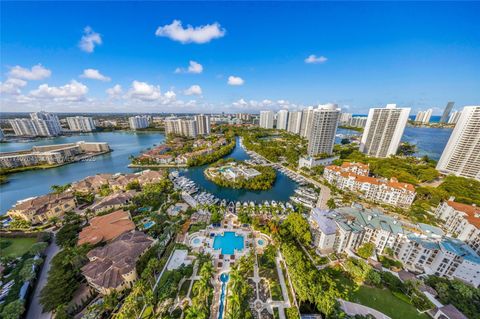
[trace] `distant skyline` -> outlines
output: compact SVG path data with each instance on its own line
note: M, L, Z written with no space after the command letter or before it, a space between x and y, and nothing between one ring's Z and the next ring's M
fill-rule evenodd
M412 108L412 114L432 107L434 115L440 115L448 101L455 101L454 111L480 102L480 26L476 21L480 6L479 2L369 2L255 2L82 2L40 2L1 2L1 67L0 71L1 111L10 112L50 111L55 112L161 112L173 113L214 112L257 112L264 109L298 109L316 104L337 103L346 113L367 114L369 108L393 103Z

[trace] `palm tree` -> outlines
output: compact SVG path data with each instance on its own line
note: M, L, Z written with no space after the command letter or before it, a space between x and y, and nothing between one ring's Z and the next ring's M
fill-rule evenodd
M207 314L202 310L196 307L192 306L187 309L185 313L185 319L205 319L207 318Z

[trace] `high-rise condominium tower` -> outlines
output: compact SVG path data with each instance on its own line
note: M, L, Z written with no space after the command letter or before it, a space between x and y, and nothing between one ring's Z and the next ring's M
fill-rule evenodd
M274 112L272 111L260 111L260 117L259 126L263 128L272 129L274 124Z
M130 128L134 130L146 128L149 126L150 122L150 117L145 115L140 115L142 116L138 116L130 117L129 120L129 124Z
M289 112L289 115L287 129L288 131L297 134L301 133L300 132L302 120L302 112L300 111L292 111L294 112Z
M197 133L200 135L209 135L210 133L210 117L207 115L201 114L199 115L195 115L194 120L195 118L197 129Z
M91 132L95 130L96 128L93 120L92 117L76 116L74 117L67 117L66 119L69 127L71 131L84 132Z
M387 157L396 154L399 144L409 117L410 108L397 108L395 104L389 104L384 108L370 108L366 125L366 126L361 139L360 150L361 151L371 156L378 157Z
M276 128L279 129L285 130L287 129L288 119L288 111L286 110L280 110L277 114L277 121Z
M453 107L455 102L448 102L445 108L441 118L439 122L440 123L446 123L448 121L450 114L451 111Z
M300 135L308 139L310 137L310 133L311 125L313 117L313 107L308 107L308 108L302 110L302 120L301 124Z
M169 118L165 119L165 131L167 135L170 134L185 136L190 137L197 137L198 133L197 121L192 119L182 119L174 117Z
M461 114L438 163L436 169L445 174L453 174L459 176L480 180L480 106L468 106L463 108Z
M458 121L460 117L461 113L461 111L455 111L453 112L452 112L448 120L448 124L456 124Z
M431 108L426 111L419 111L416 116L415 118L415 122L420 122L426 124L427 124L431 121L430 120L432 113L433 110Z
M338 121L340 116L340 109L338 109L336 104L327 104L325 105L319 105L318 109L313 109L308 147L308 155L313 156L320 154L332 154Z

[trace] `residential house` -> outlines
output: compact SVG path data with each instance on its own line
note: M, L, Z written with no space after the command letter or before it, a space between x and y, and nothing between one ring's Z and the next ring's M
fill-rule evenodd
M134 231L120 235L118 238L104 246L96 248L87 253L90 262L84 266L81 270L87 281L93 288L102 294L106 295L114 291L121 291L132 286L138 276L136 272L136 261L153 245L155 241L140 231Z
M66 193L52 194L26 199L18 202L6 213L11 217L21 218L33 224L38 224L47 222L51 217L62 217L66 212L74 210L76 207L76 203L75 196L70 192L64 192Z
M86 243L94 245L103 242L107 242L115 239L124 233L129 232L135 229L135 224L131 221L129 212L119 210L106 215L94 217L94 218L90 220L89 225L83 228L79 234L78 245L81 245Z

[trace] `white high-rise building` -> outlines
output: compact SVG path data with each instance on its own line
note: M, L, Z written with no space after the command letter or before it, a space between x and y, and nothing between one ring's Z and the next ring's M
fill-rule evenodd
M461 111L461 115L453 131L447 144L437 165L436 169L445 174L453 174L459 176L480 180L480 106L467 106Z
M367 120L367 117L352 117L347 124L349 126L361 128L365 128Z
M389 104L384 108L371 108L369 111L368 117L365 129L361 139L360 150L368 155L376 157L387 157L396 154L399 144L409 117L410 108L397 108L395 104Z
M331 154L333 150L334 141L341 109L338 109L336 104L327 104L325 105L320 105L317 109L313 110L310 132L308 147L308 155L313 156L320 154Z
M67 123L71 131L82 132L90 132L95 131L96 127L92 118L93 117L76 116L74 117L66 117Z
M456 124L458 121L460 117L461 113L461 111L455 111L453 112L452 112L448 120L448 124Z
M276 128L279 129L286 130L287 128L288 120L288 116L289 112L286 110L280 110L277 114L277 121Z
M261 128L272 129L274 125L274 112L272 111L260 111L260 118L259 125Z
M292 111L294 112L289 112L289 115L287 129L288 131L297 134L299 134L301 129L302 117L302 112L300 111Z
M60 135L62 131L59 119L55 114L41 111L43 112L38 112L30 113L30 116L33 123L39 136L55 136Z
M165 119L165 130L167 135L170 134L189 137L197 137L198 133L197 121L192 119L182 119L174 117L169 118Z
M430 120L432 113L433 110L431 109L426 110L428 111L419 111L416 116L415 118L415 122L420 122L424 124L428 124L430 121Z
M300 135L308 139L310 135L311 127L313 116L313 107L308 107L302 111L302 120L301 124Z
M207 115L201 114L199 115L195 115L194 119L195 119L196 122L197 132L200 135L209 135L210 133L210 117Z
M130 117L129 118L129 125L132 130L134 130L146 128L150 125L150 117L145 115L136 115L138 116Z
M30 113L30 119L13 119L9 121L14 131L17 136L55 136L60 135L62 131L58 117L54 113L40 112Z
M348 124L349 122L352 118L352 113L344 113L342 112L340 116L340 118L339 122L342 124Z
M34 125L32 120L30 119L22 118L24 119L10 119L9 122L12 127L14 131L16 136L37 136L37 131Z

